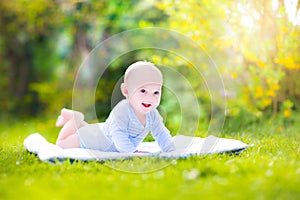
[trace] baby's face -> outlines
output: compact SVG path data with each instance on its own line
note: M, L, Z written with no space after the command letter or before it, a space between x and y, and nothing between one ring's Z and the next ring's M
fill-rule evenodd
M140 87L136 90L132 92L129 92L128 97L129 102L133 109L140 114L145 114L149 112L153 109L157 107L159 105L161 97L161 85L155 84L148 84L141 87Z

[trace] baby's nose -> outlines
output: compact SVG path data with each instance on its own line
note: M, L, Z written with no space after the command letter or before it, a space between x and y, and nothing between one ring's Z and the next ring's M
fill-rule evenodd
M154 96L150 94L148 94L145 98L145 100L149 102L150 103L154 100Z

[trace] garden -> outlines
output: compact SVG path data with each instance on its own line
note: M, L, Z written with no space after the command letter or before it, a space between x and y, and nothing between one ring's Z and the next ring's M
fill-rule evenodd
M0 199L81 199L100 198L117 199L121 198L134 199L294 199L300 199L300 113L300 82L298 78L300 74L300 4L296 1L269 0L260 2L254 1L205 1L188 0L183 2L171 0L159 1L80 0L60 1L37 0L29 1L22 0L8 1L0 0L0 86L1 90L0 99ZM196 155L180 158L137 157L126 159L85 161L68 159L51 161L41 161L38 156L27 151L24 146L24 141L31 133L38 133L54 144L60 129L54 125L62 107L84 112L89 123L104 122L114 105L123 97L119 90L125 70L132 63L139 60L148 60L160 68L164 77L163 93L159 110L167 127L174 137L177 133L205 138L210 135L242 141L250 146L239 154L227 153ZM153 141L150 136L144 140Z

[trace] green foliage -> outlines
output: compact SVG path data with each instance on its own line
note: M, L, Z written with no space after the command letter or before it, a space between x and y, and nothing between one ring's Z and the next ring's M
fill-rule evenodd
M99 41L104 40L116 33L133 28L139 28L140 22L153 25L164 19L163 12L155 7L154 2L144 3L140 1L65 1L60 2L50 1L0 1L0 34L1 49L0 60L3 67L0 69L1 75L0 88L9 92L0 96L1 104L0 109L4 111L2 114L12 113L26 116L30 116L40 114L44 111L48 113L53 113L55 109L59 109L64 106L71 107L72 103L72 86L76 76L76 72L83 61L88 55L91 50L97 45ZM115 72L113 68L109 73L113 76L104 77L103 81L105 88L97 91L96 103L99 104L99 116L106 116L108 112L110 97L107 90L112 88L115 78L121 71ZM114 68L121 68L128 65L120 62ZM131 58L127 63L132 63L135 58Z
M58 60L54 58L53 41L50 42L50 37L55 41L55 29L61 25L61 16L57 11L57 3L50 1L0 1L0 30L2 45L0 57L3 64L4 68L1 68L1 77L9 77L1 83L0 87L8 92L0 97L3 102L0 107L3 110L9 111L15 114L26 115L33 115L37 113L39 109L35 106L39 103L36 93L33 93L27 89L31 82L40 81L46 81L52 78L52 70ZM50 63L48 59L52 60Z
M170 0L164 1L93 1L35 1L0 1L0 64L0 89L9 92L0 94L2 114L12 113L21 116L32 116L44 113L52 114L59 112L61 107L72 107L72 91L75 78L80 65L97 44L119 32L131 29L157 26L178 31L190 38L199 46L199 51L206 53L214 60L224 81L227 107L226 114L228 118L242 118L246 124L262 120L267 117L283 116L287 119L294 115L298 110L300 99L299 66L299 25L289 20L287 10L280 1L277 7L273 5L271 0L262 2L246 1L215 2L189 0L184 2ZM126 66L137 60L148 60L160 65L169 66L184 76L191 86L198 100L200 117L200 122L210 120L216 111L222 114L222 98L211 102L211 94L207 87L207 80L199 74L199 68L203 75L209 70L209 64L205 62L195 70L191 63L174 54L157 50L147 50L143 49L130 52L115 59L98 85L95 99L97 114L101 120L107 116L110 110L111 98L111 90L116 87L116 80L120 79L124 72ZM178 111L178 102L172 94L166 91L161 108L168 118L167 123L176 130L180 125L180 115ZM189 56L205 61L204 56L189 51ZM191 101L190 97L183 95L187 106ZM180 44L179 50L187 48L184 44ZM217 106L215 110L211 110L212 104ZM287 106L287 102L291 102L293 106ZM252 116L248 118L243 116Z

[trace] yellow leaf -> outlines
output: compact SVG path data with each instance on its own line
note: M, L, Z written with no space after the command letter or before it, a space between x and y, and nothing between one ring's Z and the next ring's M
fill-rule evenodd
M288 28L284 26L283 25L281 29L283 33L284 34L288 33Z
M263 99L262 101L262 105L263 107L267 107L267 106L271 105L272 101L271 99Z
M253 61L254 61L258 60L256 54L255 54L251 52L248 52L248 51L244 53L245 57L250 60Z
M278 58L274 60L274 61L279 64L284 65L286 68L291 69L296 69L300 68L300 65L297 63L295 63L293 57L289 56L290 57Z
M275 97L276 95L274 91L273 90L269 90L266 92L267 96L271 97Z
M255 90L255 96L254 94L255 98L259 98L263 96L263 90L261 86L257 86Z
M283 37L279 35L276 37L276 41L279 43L281 43L283 41Z
M280 89L280 85L276 84L272 84L270 87L272 91L273 90L278 91Z
M231 75L232 78L235 79L239 76L238 75L236 72L233 72Z
M259 60L260 61L257 61L258 66L263 69L264 69L266 65L263 61Z
M285 108L283 115L285 116L283 117L287 117L286 118L291 116L291 111L286 109Z

